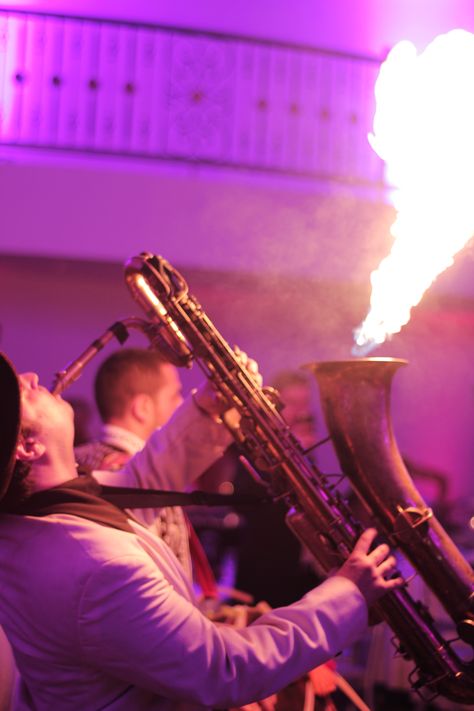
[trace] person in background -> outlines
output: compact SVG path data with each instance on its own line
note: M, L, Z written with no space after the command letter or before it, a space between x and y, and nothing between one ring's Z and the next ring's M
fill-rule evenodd
M249 509L244 511L236 567L235 586L258 600L267 602L271 607L278 607L295 601L321 581L314 571L310 557L285 522L287 507L284 503L276 503L271 506ZM303 370L284 370L274 375L271 384L278 392L282 408L282 414L292 432L305 450L311 448L317 441L316 417L314 409L311 377ZM313 689L317 710L332 711L336 709L335 698L339 706L337 687L340 677L335 675L335 663L331 660L328 664L322 665L280 693L278 706L286 709L302 707L302 698L308 695L308 689ZM237 468L235 487L239 493L252 493L257 495L261 487L251 479L245 470Z
M283 370L273 376L271 384L279 393L283 408L282 413L292 432L305 450L311 448L317 440L317 421L313 399L313 377L303 370Z
M263 614L254 624L241 630L225 625L215 625L198 610L186 575L168 547L143 522L131 517L101 497L102 490L93 476L78 476L73 449L73 412L69 404L40 385L36 373L18 374L4 354L0 357L0 622L10 640L21 675L19 706L24 709L65 711L70 709L149 710L223 708L247 703L265 697L334 655L366 630L368 606L404 582L399 578L390 579L395 563L386 544L370 549L377 533L373 528L363 532L345 563L331 577L292 606ZM107 483L116 484L117 474L126 486L163 488L167 481L199 476L228 445L230 436L218 421L226 407L207 384L177 410L168 425L154 432L143 449L129 461L122 472L102 472Z
M267 601L273 608L291 603L320 582L309 562L305 557L301 545L285 523L287 508L283 502L272 505L245 511L237 562L236 587L251 594L257 600ZM282 405L282 413L292 432L298 439L304 449L310 448L317 441L315 413L313 408L310 377L303 371L286 370L279 373L272 379L271 385L278 390ZM257 494L262 491L262 487L252 479L246 471L238 469L235 485L236 491L246 494L250 493Z
M140 348L124 348L114 352L103 361L96 374L94 384L95 401L102 423L99 438L75 448L75 456L80 468L87 470L120 470L131 456L142 449L151 434L166 423L183 400L181 383L178 370L156 351ZM171 547L190 577L192 573L188 526L181 507L167 507L158 509L145 509L141 512L155 532L160 537ZM171 481L169 488L174 488Z
M182 387L177 369L167 361L156 351L140 348L124 348L113 353L104 360L97 371L94 384L95 402L103 424L98 440L76 448L76 454L80 459L80 463L94 468L105 463L105 468L120 468L121 457L114 454L132 455L144 446L146 440L154 430L166 423L182 401Z

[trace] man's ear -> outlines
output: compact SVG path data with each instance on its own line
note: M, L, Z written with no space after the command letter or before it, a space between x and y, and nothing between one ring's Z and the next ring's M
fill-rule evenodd
M145 393L139 393L134 396L132 400L130 405L130 409L132 413L136 420L142 424L148 421L152 407L151 397Z
M45 445L31 436L21 437L17 445L16 456L20 461L29 462L31 463L40 458L45 453Z

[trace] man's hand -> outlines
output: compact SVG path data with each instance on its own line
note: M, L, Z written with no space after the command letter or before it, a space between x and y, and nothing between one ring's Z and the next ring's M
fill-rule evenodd
M219 418L232 408L232 403L227 401L225 397L218 391L209 379L193 392L193 398L196 405L199 409L215 419ZM235 355L240 364L249 374L255 381L258 386L262 386L262 378L258 369L258 365L255 360L249 358L246 353L235 347L234 349Z
M357 585L365 598L368 606L372 605L379 598L387 592L403 585L403 578L399 577L387 579L396 569L396 561L394 555L389 555L390 550L388 545L382 544L369 552L372 544L378 534L375 529L371 528L362 533L349 557L335 574L349 579Z

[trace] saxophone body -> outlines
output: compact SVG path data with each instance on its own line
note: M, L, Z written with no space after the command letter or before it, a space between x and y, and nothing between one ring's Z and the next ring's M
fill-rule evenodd
M469 655L468 661L438 631L428 610L410 595L408 586L387 594L374 605L374 615L388 623L398 641L398 652L415 663L410 679L413 688L421 694L440 695L461 703L474 703L474 671L472 649L474 641L473 574L470 567L417 492L404 466L391 429L389 407L391 378L402 362L391 359L363 359L309 365L318 380L327 424L344 474L350 479L353 489L379 529L393 546L408 558L447 610ZM177 366L189 366L195 362L229 405L240 413L239 427L227 423L243 454L243 463L257 476L274 500L284 500L288 508L287 523L313 556L316 567L323 577L345 561L364 527L355 517L335 487L310 460L281 415L274 393L258 385L208 318L195 298L189 294L185 280L165 259L143 252L128 261L125 267L125 279L133 297L146 313L146 320L133 318L115 323L83 353L56 376L53 392L61 392L80 375L85 365L114 337L123 344L130 328L138 328L148 337L150 344Z

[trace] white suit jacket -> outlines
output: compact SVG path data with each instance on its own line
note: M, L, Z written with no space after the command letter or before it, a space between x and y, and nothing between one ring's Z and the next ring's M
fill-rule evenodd
M244 630L213 624L196 608L190 581L167 545L140 523L133 523L134 533L117 530L72 515L58 514L39 518L9 515L0 516L0 620L10 640L22 678L17 708L56 711L129 711L225 708L265 697L331 657L355 640L366 628L367 612L363 597L355 585L338 575L328 580L296 604L270 612ZM155 433L145 448L132 459L116 481L112 471L100 476L103 482L166 488L166 481L178 479L177 488L183 487L195 468L203 471L228 443L228 434L187 405L177 412L169 426Z

